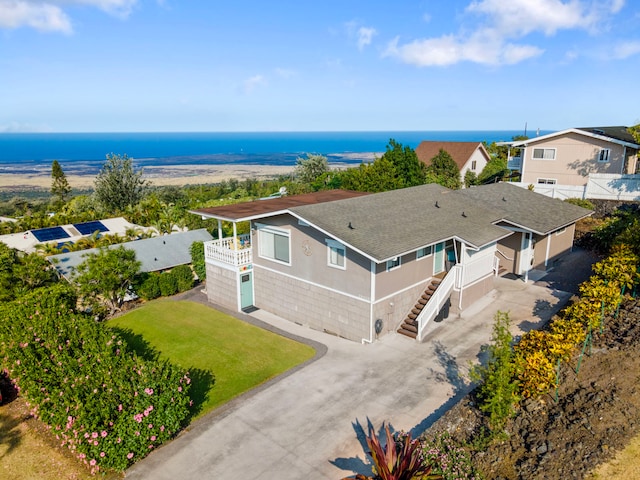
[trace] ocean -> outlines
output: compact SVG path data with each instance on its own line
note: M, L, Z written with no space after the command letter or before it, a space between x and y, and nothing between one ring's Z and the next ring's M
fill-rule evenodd
M58 160L66 174L85 174L98 173L108 153L125 154L134 159L136 167L198 164L203 165L228 164L295 165L297 158L306 154L324 154L331 163L358 164L384 152L391 138L405 146L416 148L421 141L425 140L494 142L511 140L513 136L525 133L520 131L366 131L362 132L248 132L170 133L0 133L0 173L50 173L51 161Z

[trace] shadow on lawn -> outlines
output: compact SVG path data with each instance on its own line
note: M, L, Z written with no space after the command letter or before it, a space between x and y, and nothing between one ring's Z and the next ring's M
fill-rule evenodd
M193 402L193 406L190 411L188 422L191 422L194 418L198 416L209 397L209 393L215 382L215 377L211 371L198 368L190 368L185 370L187 370L191 379L191 386L189 392L189 396ZM126 342L128 348L134 352L140 357L148 361L159 361L160 352L147 341L142 335L138 334L127 328L115 327L111 329Z

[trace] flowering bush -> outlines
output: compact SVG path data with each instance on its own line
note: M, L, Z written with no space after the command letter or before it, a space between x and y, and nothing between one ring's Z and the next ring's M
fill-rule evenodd
M123 470L171 437L183 427L189 413L190 376L167 362L144 360L131 353L122 339L91 319L74 312L75 299L66 287L56 286L30 295L0 308L0 362L33 408L33 412L53 430L62 445L67 447L95 472L102 468Z
M423 453L426 463L433 466L432 473L438 475L444 480L476 480L481 478L480 474L474 468L467 450L460 445L456 443L449 433L440 433L432 440L423 439Z

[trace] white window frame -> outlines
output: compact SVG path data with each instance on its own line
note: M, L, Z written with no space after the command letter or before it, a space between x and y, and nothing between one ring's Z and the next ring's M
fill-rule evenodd
M397 269L401 267L401 257L399 256L393 259L389 260L387 260L386 265L386 271L388 272Z
M336 269L346 270L346 247L341 243L337 241L330 239L325 239L327 246L327 265L332 268L338 268ZM342 258L342 265L334 261L334 254L336 255L336 259ZM339 250L342 250L342 256L340 257L338 253Z
M532 155L532 159L535 160L552 161L556 159L556 148L545 148L541 147L539 148L533 148ZM542 157L536 157L536 151L542 151ZM552 152L552 156L551 158L547 157L547 152Z
M553 185L557 184L557 180L556 179L544 178L538 178L537 180L537 184L546 185Z
M566 231L566 227L563 228L558 230L555 233L556 237L558 235L564 234Z
M476 160L472 160L470 169L473 171L475 171L477 167L477 162Z
M602 148L599 153L598 156L598 162L601 163L607 163L611 160L610 159L611 150L607 148Z
M257 225L258 233L258 243L259 247L258 252L259 257L281 264L291 266L291 231L282 229L268 225L259 224ZM271 235L275 236L286 237L287 241L288 262L275 257L275 240L273 243L273 256L267 250L268 243L266 240L266 235Z
M433 245L429 245L429 246L424 247L416 251L416 260L421 260L428 257L433 255ZM421 255L422 250L423 251L428 252Z

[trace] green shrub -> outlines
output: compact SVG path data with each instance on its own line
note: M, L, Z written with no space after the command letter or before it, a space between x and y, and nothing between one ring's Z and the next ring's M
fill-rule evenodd
M126 343L103 325L69 309L70 295L62 289L51 288L46 294L36 292L0 307L0 362L32 408L32 413L48 424L60 442L95 472L102 468L123 470L175 435L183 426L189 414L190 377L170 363L142 359L128 351Z
M189 265L181 265L172 269L171 274L175 277L177 285L178 292L183 292L192 288L194 283L194 279L193 272Z
M206 270L204 248L204 243L201 241L197 241L191 244L190 251L193 268L199 280L201 281L205 280L206 276Z
M160 275L154 272L143 275L144 279L139 285L136 289L136 293L142 298L146 300L151 300L160 297L162 293L161 292L160 285L159 281Z
M159 275L159 284L162 297L163 296L170 296L176 294L178 291L178 285L176 277L170 272L165 272Z
M570 198L563 200L567 203L568 203L588 209L592 210L596 210L594 204L590 201L586 199L574 198Z

